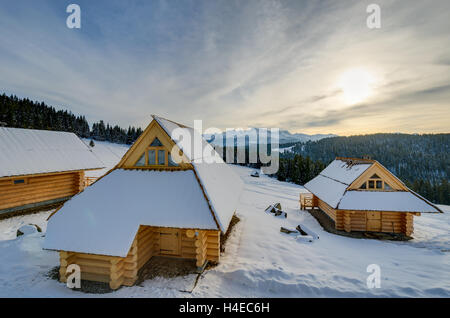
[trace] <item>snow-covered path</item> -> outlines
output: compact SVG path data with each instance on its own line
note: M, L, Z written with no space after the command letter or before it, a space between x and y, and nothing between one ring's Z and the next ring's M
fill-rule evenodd
M448 213L436 215L424 215L415 218L415 239L409 242L390 242L342 237L325 232L310 214L299 210L298 198L302 187L262 176L258 178L250 177L251 169L240 167L233 167L245 182L245 188L238 211L241 221L236 226L226 245L226 250L218 266L204 273L192 293L181 292L189 287L194 278L158 279L144 282L143 286L124 287L113 293L103 295L107 297L320 297L375 297L379 296L412 297L450 297L450 275L448 271L450 263L450 207L443 207ZM43 236L38 233L15 239L13 234L20 225L27 222L36 223L45 229L45 219L49 212L38 215L13 219L0 221L0 297L84 297L88 295L66 289L65 285L44 276L51 268L58 265L58 253L41 250ZM295 237L280 233L280 226L292 228L301 223L317 233L321 238L310 243L300 241ZM381 289L368 289L366 285L367 274L366 269L369 264L378 264L381 269ZM289 218L277 218L264 212L265 207L279 201ZM102 295L90 295L97 298Z

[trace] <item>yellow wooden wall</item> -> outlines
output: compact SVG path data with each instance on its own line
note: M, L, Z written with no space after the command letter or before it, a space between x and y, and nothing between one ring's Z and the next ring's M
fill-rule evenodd
M77 171L79 172L61 173L49 174L34 176L30 176L10 178L4 178L0 179L0 210L10 208L23 206L29 204L43 202L55 199L72 196L81 191L84 187L84 171ZM24 179L26 184L14 184L14 179Z
M348 232L353 231L367 231L367 214L371 211L361 211L339 210L334 209L318 198L318 207L330 217L335 223L335 228L338 230L344 230ZM392 233L402 233L409 236L413 233L413 217L415 213L381 211L381 232Z
M129 252L126 258L110 256L60 251L60 279L63 283L67 279L66 274L67 266L71 264L76 264L81 267L81 279L108 283L112 289L118 289L121 285L132 286L136 281L138 272L153 256L160 255L159 238L161 228L148 226L140 226ZM180 255L170 256L173 257L196 259L198 267L203 265L206 260L214 262L219 262L220 256L220 231L206 230L194 230L198 234L192 238L187 236L187 231L193 231L193 230L181 229L181 250Z

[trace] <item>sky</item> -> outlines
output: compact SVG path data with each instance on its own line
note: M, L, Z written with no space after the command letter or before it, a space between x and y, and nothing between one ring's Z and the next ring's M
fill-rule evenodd
M418 1L313 1L216 0L92 1L25 1L0 0L0 92L45 102L59 109L67 109L76 114L85 115L90 123L100 120L125 127L132 125L145 127L155 114L192 126L194 120L203 119L203 127L232 128L264 127L285 129L308 134L329 133L348 135L383 132L429 133L450 132L450 0ZM81 7L81 29L68 29L66 7L73 2ZM367 5L377 3L381 10L381 28L367 28Z

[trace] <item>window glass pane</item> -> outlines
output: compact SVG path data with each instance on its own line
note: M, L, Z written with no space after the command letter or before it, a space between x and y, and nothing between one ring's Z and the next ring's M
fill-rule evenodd
M15 181L14 179L14 184L24 184L25 182L25 180L23 179L16 179Z
M165 165L165 150L158 150L158 164L161 165Z
M363 183L360 188L361 189L366 189L366 183Z
M371 178L374 179L380 179L380 178L377 174L373 174Z
M175 162L172 158L171 154L169 152L168 157L168 165L171 166L175 167L179 165L176 163Z
M148 153L148 162L149 160L148 164L151 165L155 165L156 163L156 154L155 150L149 150Z
M393 190L391 186L389 184L385 183L384 188L386 190Z
M369 180L368 183L368 188L371 189L375 188L375 182L373 180Z
M382 189L382 181L376 181L376 188L378 189Z
M158 138L155 138L150 145L150 147L155 147L162 146L162 143L160 142Z
M142 155L139 159L135 165L136 166L145 166L145 154L142 154Z

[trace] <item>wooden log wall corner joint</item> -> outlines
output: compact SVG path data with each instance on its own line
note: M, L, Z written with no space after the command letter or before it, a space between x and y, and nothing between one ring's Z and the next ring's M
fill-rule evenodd
M197 267L202 267L206 260L207 248L207 239L205 231L198 231L198 232L195 243L196 249L196 263Z

